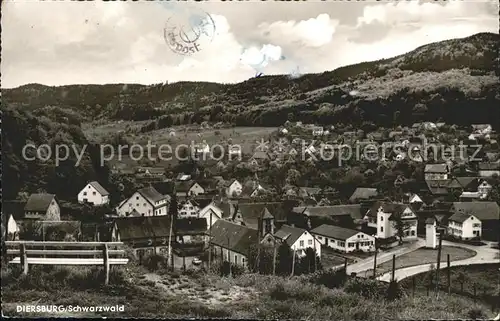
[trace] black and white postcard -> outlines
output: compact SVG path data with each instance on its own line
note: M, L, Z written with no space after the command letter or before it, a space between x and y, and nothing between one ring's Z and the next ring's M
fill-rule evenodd
M269 0L141 1L80 1L6 0L1 3L1 196L2 265L1 270L2 316L12 318L108 318L302 320L371 320L500 319L500 158L499 3L493 0L461 1L273 1Z

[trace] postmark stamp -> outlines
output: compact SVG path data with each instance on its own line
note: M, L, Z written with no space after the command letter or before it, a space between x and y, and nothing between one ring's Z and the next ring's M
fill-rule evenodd
M164 37L167 44L172 51L181 55L190 55L195 54L207 46L212 40L215 34L216 27L213 19L211 15L201 10L191 8L182 12L177 12L167 20L164 30Z

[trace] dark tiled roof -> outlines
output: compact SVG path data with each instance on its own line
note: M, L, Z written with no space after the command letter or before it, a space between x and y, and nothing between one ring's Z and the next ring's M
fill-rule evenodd
M382 207L382 211L386 213L391 213L397 217L397 216L402 214L403 213L405 209L409 208L408 204L395 203L387 202L381 202L377 202L376 201L368 211L366 215L370 217L376 217L379 208ZM391 218L393 217L392 215Z
M171 181L166 181L168 182L161 182L153 183L152 186L155 189L160 193L163 195L170 195L174 193L175 189L175 183Z
M492 170L496 171L500 170L500 163L496 162L492 163L491 162L489 163L479 163L478 168L479 166L479 170Z
M361 232L361 231L357 230L349 229L337 226L336 226L324 224L318 227L317 227L310 232L313 234L317 234L340 240L346 240L351 237Z
M458 212L450 216L448 220L451 221L462 223L471 217L471 215L470 214L460 213L462 212Z
M448 185L450 184L450 180L426 180L427 187L430 192L434 195L447 195L448 193Z
M479 201L477 202L454 202L450 212L457 213L469 213L477 218L482 221L485 220L500 220L500 208L496 202Z
M208 233L212 236L211 243L213 244L247 256L249 255L249 251L252 244L258 244L258 231L244 226L227 221L223 219L219 219L214 224Z
M361 211L362 205L360 204L352 204L348 205L343 205L323 206L297 207L293 208L293 212L298 213L302 213L307 216L317 216L330 217L342 215L350 215L354 219L361 219L363 216L362 209Z
M48 208L50 204L55 197L55 195L53 194L38 193L36 194L31 194L24 208L25 211L34 212L45 212Z
M96 181L93 181L89 183L93 188L103 196L109 195L109 193L100 183Z
M257 229L258 227L258 221L260 217L264 218L269 217L273 217L277 221L286 221L287 211L285 202L260 202L258 203L239 203L237 206L239 212L241 213L242 219L246 226Z
M135 217L119 218L115 220L120 236L121 240L125 242L138 239L153 238L160 238L169 237L170 233L170 218L167 214L162 216L144 217Z
M425 167L425 173L447 173L448 171L447 165L445 164L427 164Z
M280 239L285 241L289 246L292 246L306 231L307 230L295 227L294 227L287 225L283 225L279 230L274 233L274 236Z
M151 186L150 186L138 190L139 195L140 194L149 201L153 205L155 205L155 202L165 199L165 196L160 193L154 188Z
M362 199L369 199L369 198L378 196L378 193L376 188L370 188L358 187L360 188L356 188L349 200L352 201L354 201Z
M207 222L205 218L180 218L175 221L174 227L177 234L186 235L204 234L207 230Z

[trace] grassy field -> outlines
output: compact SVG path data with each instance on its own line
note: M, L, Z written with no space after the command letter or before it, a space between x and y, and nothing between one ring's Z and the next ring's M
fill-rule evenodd
M48 316L41 313L36 314L16 313L16 305L23 304L78 305L82 306L105 305L125 305L124 312L102 312L91 314L77 313L72 316L84 316L182 318L190 317L201 318L296 319L321 320L387 320L440 318L444 319L467 318L478 315L485 318L493 316L488 306L480 302L474 304L458 295L431 297L419 292L413 297L403 293L399 299L389 300L385 298L386 284L364 279L351 279L345 284L333 289L313 282L311 275L289 278L251 274L247 274L231 278L223 278L214 275L194 273L183 274L163 271L152 272L131 266L123 270L114 269L109 286L105 287L99 284L99 274L95 269L83 268L33 268L28 276L18 276L15 271L2 269L2 305L4 316Z
M422 264L437 263L437 249L420 248L412 252L403 255L396 258L396 269L404 268ZM441 266L445 266L448 253L450 256L450 261L456 261L466 259L475 256L476 252L472 250L453 246L443 246L441 254ZM377 266L377 276L391 271L392 267L392 259ZM367 272L367 275L371 275L373 270Z
M153 166L158 167L175 166L178 162L174 156L172 160L164 160L158 159L158 148L162 145L169 146L174 152L178 145L187 145L205 142L211 147L217 144L224 145L227 143L234 145L239 145L243 154L250 155L254 152L258 142L262 139L267 140L269 136L277 128L271 127L243 127L212 129L202 129L192 126L180 126L174 127L175 135L172 135L170 129L162 129L149 132L142 134L134 134L130 132L125 134L131 145L135 144L146 146L149 142L151 146L151 155L158 160ZM139 127L145 122L119 122L115 123L96 126L89 124L83 125L86 137L94 141L101 142L112 134L120 131L124 131L128 127ZM138 158L140 151L134 150L131 155L127 152L119 159L116 157L108 163L125 169L129 169L137 166L139 164L132 158Z
M479 301L487 302L491 305L500 304L500 299L498 296L500 293L500 264L475 265L450 267L450 293L470 298L474 300L474 287L476 290L476 300ZM415 284L416 291L426 291L429 286L431 279L435 279L435 272L425 272L406 279L401 282L402 286L408 289L412 289ZM447 273L448 269L444 268L439 272L439 283L441 291L448 292L448 278Z

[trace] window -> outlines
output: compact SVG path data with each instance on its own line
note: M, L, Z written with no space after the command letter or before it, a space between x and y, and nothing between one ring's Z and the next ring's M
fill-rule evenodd
M136 206L139 207L139 203L136 203Z
M303 247L304 246L304 242L302 239L300 242L300 246Z
M412 230L411 232L411 236L415 236L415 230Z
M361 238L361 235L359 234L356 236L359 238Z
M86 196L87 196L87 192L83 192L83 195Z
M383 227L380 227L380 232L383 232L384 231Z
M238 264L238 259L237 255L234 255L234 263L237 264Z
M383 216L380 216L380 221L383 221Z
M312 245L313 241L312 240L308 240L308 245Z
M320 236L317 238L320 240L324 239Z
M139 200L139 196L136 196L136 200Z
M474 227L479 227L482 225L478 223L474 223L473 226Z
M93 195L96 195L96 192L94 190Z

